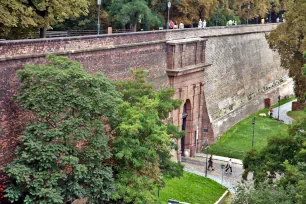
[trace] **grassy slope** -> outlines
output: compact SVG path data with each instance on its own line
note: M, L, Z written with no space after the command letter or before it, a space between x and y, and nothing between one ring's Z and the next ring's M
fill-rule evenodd
M287 125L286 125L268 117L260 117L259 114L262 113L268 113L269 109L266 108L262 110L241 121L234 126L223 135L216 143L211 145L210 153L222 156L237 158L242 159L243 157L243 152L246 152L250 150L252 146L252 130L253 132L252 121L255 115L256 117L255 129L254 140L254 149L260 149L267 145L267 138L275 136L285 136L287 133ZM290 97L292 98L282 100L281 105L295 99L295 97ZM274 108L278 106L278 104L271 106Z
M306 113L302 110L300 111L293 111L287 112L287 115L292 118L296 120L301 119L304 117L306 117Z
M172 199L193 204L212 204L216 202L222 195L226 189L219 184L214 181L201 176L200 176L186 172L184 172L184 176L180 178L171 179L166 181L166 187L160 191L160 200L166 203L168 199Z

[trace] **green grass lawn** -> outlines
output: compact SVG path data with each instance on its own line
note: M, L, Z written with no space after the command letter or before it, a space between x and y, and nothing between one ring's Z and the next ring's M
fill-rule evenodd
M254 131L254 148L258 150L262 149L263 147L267 145L267 138L275 136L283 136L287 135L287 131L288 125L281 123L274 119L269 119L268 114L269 109L266 108L262 110L241 121L235 125L216 141L216 143L211 145L209 153L217 155L229 157L234 158L243 159L245 153L249 151L252 147L252 138L253 132L252 121L255 115L256 119ZM292 98L285 99L281 101L281 105L286 103L295 99L295 97L290 97ZM266 113L268 117L260 117L259 114L262 113ZM278 104L271 106L274 108L278 106Z
M294 100L295 99L297 98L294 96L291 97L282 99L280 102L280 105L282 105L289 102ZM278 102L277 104L272 105L272 108L275 108L279 106Z
M216 182L210 179L200 176L186 172L185 171L183 177L166 180L166 187L160 191L160 200L167 204L168 199L172 199L193 204L212 204L216 202L222 195L226 190L226 189Z
M287 115L292 118L296 120L301 119L304 117L306 117L306 113L302 110L300 111L293 111L287 112Z

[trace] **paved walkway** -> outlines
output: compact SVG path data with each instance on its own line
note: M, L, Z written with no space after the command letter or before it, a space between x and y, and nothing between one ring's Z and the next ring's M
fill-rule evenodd
M242 179L242 174L244 170L243 171L242 161L238 159L232 159L232 168L233 172L231 174L230 172L226 173L223 169L223 180L222 177L222 173L221 164L227 165L226 164L230 158L218 156L213 155L213 163L214 171L210 170L207 173L207 177L215 181L228 188L232 193L235 192L235 189L237 185ZM184 170L201 176L205 176L205 171L206 155L200 153L195 155L197 156L193 158L184 158L182 163L185 167ZM248 178L249 181L251 181L252 175L251 173Z
M292 117L287 116L287 112L291 111L292 109L292 102L296 101L296 99L292 101L287 103L280 106L279 118L282 122L283 120L285 124L291 124L294 119L290 118ZM278 118L278 111L279 107L277 107L273 109L273 118L279 119ZM268 114L269 116L269 113Z

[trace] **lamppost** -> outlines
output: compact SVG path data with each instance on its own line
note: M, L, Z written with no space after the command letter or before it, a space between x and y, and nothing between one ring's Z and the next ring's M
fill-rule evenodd
M205 177L207 177L208 165L207 167L208 154L208 150L210 147L211 146L207 146L205 147L206 153L206 164L205 173Z
M252 123L253 127L253 131L252 144L252 148L254 145L254 130L256 115L253 119Z
M278 109L278 120L279 122L280 109L280 104L281 96L279 94L278 99L279 106Z
M218 16L219 12L218 14L219 9L219 5L218 3L217 9L216 22L216 26L218 26Z
M171 4L170 0L169 0L167 5L168 9L168 16L167 25L167 29L169 29L169 18L170 12Z
M250 4L248 4L248 10L247 23L248 25L249 17Z
M221 185L223 185L223 178L225 165L223 164L221 164L221 168L222 176Z
M97 0L98 10L98 18L97 31L98 36L100 33L100 12L101 0Z
M269 23L271 23L272 19L271 20L272 16L272 4L270 4L270 12Z

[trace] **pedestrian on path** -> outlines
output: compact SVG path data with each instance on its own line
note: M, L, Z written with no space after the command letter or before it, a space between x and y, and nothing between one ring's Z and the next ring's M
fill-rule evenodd
M232 163L231 159L230 159L227 164L226 167L225 173L226 171L226 174L229 168L232 174Z
M208 162L209 163L208 167L208 171L210 168L211 166L212 171L214 171L213 164L212 155L211 155Z
M270 111L270 118L274 117L273 116L273 109L271 107L269 113Z

